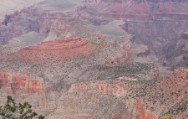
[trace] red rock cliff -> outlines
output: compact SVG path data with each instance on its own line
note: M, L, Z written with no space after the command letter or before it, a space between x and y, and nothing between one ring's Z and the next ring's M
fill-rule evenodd
M30 77L25 75L13 74L2 72L0 72L0 88L3 88L1 87L7 88L8 93L9 92L16 93L17 91L21 91L21 90L27 93L39 93L43 92L44 89L42 81L38 81L37 79L34 79Z

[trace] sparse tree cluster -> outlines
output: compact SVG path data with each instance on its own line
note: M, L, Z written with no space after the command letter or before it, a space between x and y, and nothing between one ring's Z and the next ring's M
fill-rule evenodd
M33 119L35 118L40 119L44 119L44 116L40 115L39 115L35 112L32 110L32 107L28 102L20 103L17 104L14 99L10 96L8 96L7 99L7 101L5 105L4 106L0 106L0 115L2 118L3 119Z

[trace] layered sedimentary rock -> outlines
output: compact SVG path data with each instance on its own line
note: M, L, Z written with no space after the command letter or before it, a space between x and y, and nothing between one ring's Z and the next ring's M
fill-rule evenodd
M78 39L69 39L67 40L59 40L43 42L40 44L36 46L33 46L21 49L17 54L17 57L28 62L42 62L55 61L59 61L75 59L89 56L96 52L97 52L97 48L100 48L97 46L87 42L86 40Z
M11 95L18 101L29 101L37 111L48 119L149 119L164 119L164 117L168 117L176 119L187 119L187 99L188 72L187 69L187 32L188 27L187 18L187 1L162 1L140 0L78 0L72 1L52 0L45 0L40 3L13 13L6 16L0 27L0 95L1 93L0 103L6 102L6 95ZM174 73L167 74L166 71Z
M134 0L117 0L115 1L111 0L107 1L103 0L98 1L94 0L85 0L85 5L88 7L84 7L80 10L85 10L86 12L87 13L92 14L92 17L97 18L96 16L104 15L104 16L112 18L118 18L125 19L133 21L137 20L141 21L156 20L162 20L160 19L167 20L180 20L187 19L186 9L187 10L188 9L188 5L187 1L158 1L142 0L138 1ZM100 10L100 8L104 8L107 10ZM86 15L84 14L82 15L86 17Z
M22 90L23 91L27 94L28 93L40 93L44 90L43 83L43 82L36 79L32 79L32 78L26 75L13 74L5 72L0 72L0 87L3 88L7 89L8 92L13 94L10 95L12 95L18 91Z
M115 19L119 19L124 20L125 24L124 25L120 25L124 30L133 35L133 41L136 45L140 44L148 46L148 51L145 55L144 58L146 57L152 61L151 57L155 56L159 63L165 67L173 68L187 66L187 46L184 45L188 43L183 40L181 36L186 37L186 33L188 25L187 20L188 17L186 12L188 4L187 1L152 1L142 0L138 1L134 0L129 1L125 0L119 1L107 1L103 0L99 2L97 2L94 0L91 2L86 0L84 5L85 7L78 9L81 19L86 20L92 24L99 26L107 23ZM173 29L178 29L174 32ZM100 10L104 8L106 10ZM103 18L101 21L101 16ZM141 57L143 56L138 56Z
M104 103L107 105L99 105L101 111L112 106L117 109L113 111L111 109L106 111L105 115L100 115L100 118L104 119L108 118L129 119L156 119L160 118L163 119L167 114L171 118L187 118L188 116L186 113L186 101L188 97L186 96L187 90L186 86L188 82L187 83L187 78L183 77L178 77L178 75L173 74L170 76L164 77L159 79L155 81L149 81L141 83L141 82L133 80L132 81L128 80L113 80L95 81L82 83L72 84L68 91L63 94L61 98L59 104L64 106L58 108L54 115L58 116L64 109L64 116L61 118L68 118L71 113L67 104L67 107L63 104L77 103L83 99L85 103L81 103L78 105L90 105L94 104L96 105L100 103ZM80 111L84 113L83 115L79 115L78 118L84 118L88 117L92 118L96 114L89 111L90 109L94 111L96 107L89 107L84 108L87 110ZM76 105L71 105L72 109L76 112ZM68 103L69 98L72 100ZM96 101L96 97L98 98L98 102ZM116 104L114 104L113 100L115 100ZM110 100L110 97L115 99ZM66 96L70 94L72 96ZM96 109L97 113L100 114ZM123 107L124 109L120 111ZM180 87L184 87L183 89ZM52 117L54 116L49 116Z

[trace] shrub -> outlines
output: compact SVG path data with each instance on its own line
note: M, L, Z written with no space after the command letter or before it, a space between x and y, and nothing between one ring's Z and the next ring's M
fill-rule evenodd
M34 119L32 118L44 119L44 116L40 115L38 117L38 114L32 110L32 106L27 102L17 104L14 99L10 96L8 96L7 99L7 101L5 105L4 106L0 106L0 115L2 118L3 119Z

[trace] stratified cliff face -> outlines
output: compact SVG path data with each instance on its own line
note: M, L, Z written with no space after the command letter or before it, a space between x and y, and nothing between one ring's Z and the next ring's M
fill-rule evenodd
M112 119L112 118L123 119L163 119L164 115L169 115L171 118L184 119L188 118L187 111L187 98L188 100L187 93L187 77L182 77L181 74L174 73L169 76L161 78L157 80L153 81L147 81L139 82L133 78L127 77L121 78L121 80L116 79L112 80L95 81L72 84L68 91L64 92L60 98L58 103L58 107L54 113L48 117L49 119L54 118L58 118L62 119L67 118L80 118L78 119L89 118ZM180 69L184 74L188 75L187 69ZM60 115L63 113L64 111L64 115ZM82 107L81 109L77 107ZM74 112L74 114L71 113Z
M1 79L0 80L0 87L3 88L7 89L7 93L11 95L12 95L18 91L24 90L22 91L25 93L40 93L42 92L44 88L43 87L43 82L36 79L33 79L28 76L20 75L16 74L12 74L5 72L1 72L0 75Z
M187 19L188 19L187 13L188 5L188 1L161 1L139 0L141 1L133 0L119 0L115 1L111 0L103 0L99 1L93 0L85 0L85 7L81 7L78 11L80 18L86 20L92 24L99 26L107 23L115 19L119 19L124 20L124 25L120 25L125 31L133 35L133 40L134 44L140 44L144 45L148 48L145 54L144 58L149 57L154 55L157 59L161 66L172 68L187 66L187 54L188 52L186 48L187 41L183 37L182 39L182 34L187 31L188 25ZM137 54L138 57L144 57L141 55Z
M11 95L18 101L29 101L37 111L48 119L164 119L165 116L174 119L188 119L188 101L188 96L187 90L188 80L187 57L188 51L188 25L187 18L188 2L184 0L169 1L153 0L72 0L67 1L57 0L43 0L42 2L38 1L34 5L6 15L0 26L0 104L6 101L6 96Z
M100 16L112 18L118 18L134 21L140 21L159 20L184 20L186 19L187 21L187 14L186 12L188 8L188 2L186 1L172 1L174 0L165 1L155 0L157 1L147 0L85 0L85 7L80 8L79 10L84 11L90 15L92 16L90 17L96 18ZM81 14L86 17L87 15L85 14ZM101 10L101 9L105 9L106 10Z
M69 40L60 40L44 42L36 46L32 46L25 48L21 49L17 54L19 58L28 62L43 62L54 61L58 61L69 60L78 58L85 57L92 55L95 52L97 52L97 46L87 42L87 41L80 39L71 39Z

